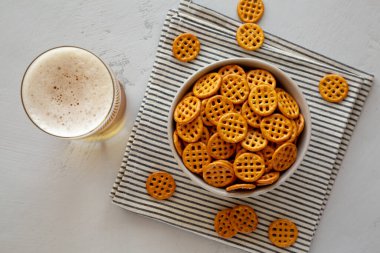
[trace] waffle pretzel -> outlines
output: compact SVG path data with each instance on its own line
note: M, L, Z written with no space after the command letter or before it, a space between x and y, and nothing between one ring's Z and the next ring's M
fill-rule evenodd
M256 185L254 184L234 184L232 185L227 187L226 190L227 192L242 191L254 190L256 187Z
M265 170L265 165L264 161L259 155L251 153L244 153L239 156L240 157L235 158L234 164L234 171L236 176L240 179L245 182L250 182L248 183L254 182L258 179L264 174Z
M304 118L304 117L301 113L298 118L294 120L297 126L297 137L301 134L304 128L305 123Z
M260 151L262 154L264 159L265 165L265 172L267 173L273 169L272 162L272 158L275 150L270 144L269 146L269 141L268 144L264 149Z
M295 224L289 220L285 219L279 219L274 221L273 221L269 227L268 232L268 236L271 242L276 246L281 248L285 248L290 246L294 244L296 242L298 235L298 230Z
M176 58L180 61L184 62L188 62L196 58L199 53L200 49L200 43L198 39L195 35L188 33L183 33L176 37L173 42L172 48L172 52L175 58Z
M238 29L236 33L236 39L239 46L245 49L253 51L253 50L257 50L263 45L265 37L263 31L259 25L251 23L246 23L241 25Z
M249 87L246 81L245 77L243 77L237 74L230 74L223 77L220 89L221 95L222 95L226 97L235 104L241 104L247 99L250 92Z
M272 162L273 160L273 169L276 171L283 171L288 169L295 162L297 155L297 148L295 144L291 143L286 143L277 148L273 155Z
M244 139L247 134L248 129L248 125L245 119L238 113L231 112L233 113L228 113L222 116L219 121L217 127L217 131L220 137L225 141L231 143L236 143Z
M203 172L204 168L209 164L211 163L212 159L210 155L208 154L206 145L204 143L200 142L195 142L197 143L189 143L185 148L182 155L182 159L184 164L186 168L190 170L191 172L199 174Z
M261 132L258 131L253 129L250 129L246 135L245 139L241 142L242 147L250 151L255 152L259 151L263 149L267 146L268 142L261 133Z
M293 120L291 120L292 126L292 133L288 141L287 142L291 143L295 143L297 137L298 129L296 122Z
M233 143L229 143L225 141L220 137L218 133L214 133L210 138L207 144L207 148L209 155L215 159L227 159L233 155L235 151L237 145Z
M237 65L227 65L219 69L218 73L222 76L222 78L227 75L232 74L236 74L241 76L245 78L246 76L246 74L243 68Z
M210 135L209 131L207 127L203 126L202 134L199 140L199 141L204 143L206 146L210 137Z
M242 116L246 119L248 124L252 127L256 128L260 128L261 117L252 110L247 101L243 104L242 109L242 113L241 111Z
M298 117L299 115L299 107L296 100L288 93L287 92L282 90L282 91L277 92L277 95L278 107L282 114L286 116L286 117L290 119L294 119Z
M253 208L249 206L245 205L238 205L232 209L231 214L231 222L238 232L246 233L250 233L254 231L256 228L258 224L258 218Z
M328 74L321 79L319 85L319 91L323 99L330 102L336 103L340 102L346 98L348 94L349 88L349 87L346 80L341 76L336 74Z
M201 102L201 110L200 115L204 125L207 126L213 126L213 125L208 119L206 116L205 109L208 99L203 99Z
M226 160L216 160L216 161L223 163L227 166L231 168L233 168L233 164L230 162Z
M262 119L261 123L260 124L260 128L263 135L267 140L277 143L279 143L283 142L287 140L291 137L292 131L292 124L290 120L281 114L276 113Z
M276 80L274 76L269 72L263 69L256 69L254 70L250 70L247 74L247 81L249 85L250 89L254 89L252 88L261 85L268 85L274 88L276 88Z
M271 114L276 110L277 106L277 98L275 90L270 86L266 85L258 85L260 86L253 87L249 95L248 101L249 105L253 111L257 114L261 116L267 116Z
M183 150L183 146L181 141L178 136L176 129L173 133L173 142L176 150L179 156L182 156Z
M217 73L210 73L203 76L197 80L193 87L193 92L195 96L201 99L204 99L212 96L215 95L218 91L221 85L222 77Z
M294 120L290 120L292 127L291 134L288 140L287 140L283 142L279 142L278 145L281 145L285 143L296 143L297 137L297 132L298 128L297 125Z
M185 124L177 124L176 128L178 136L184 141L187 142L196 142L201 138L203 129L203 123L200 117L197 117L195 120L189 123Z
M218 161L214 161L204 168L203 173L203 178L206 183L212 186L219 188L224 187L234 182L236 179L233 168L232 168L225 163L223 162Z
M274 183L279 179L280 173L276 171L272 172L270 172L265 174L259 179L256 182L257 186L263 186L270 185Z
M176 107L174 113L174 120L178 123L183 124L188 123L194 120L200 113L201 105L201 101L197 98L194 96L188 96L179 102Z
M207 104L206 102L205 112L206 116L211 123L215 125L217 125L219 120L221 116L227 113L235 111L234 110L234 105L230 100L225 97L220 95L216 95L208 99Z
M263 0L240 0L237 7L237 12L242 22L249 23L256 23L262 16L264 12L264 5L262 1Z
M156 199L161 200L167 199L173 195L175 191L176 187L176 186L175 182L173 178L169 173L161 171L152 173L147 179L146 182L146 189L149 195Z
M231 213L231 209L226 209L219 211L216 215L214 219L214 228L217 234L221 237L226 238L230 238L237 234L237 230L232 226L231 221L230 215Z

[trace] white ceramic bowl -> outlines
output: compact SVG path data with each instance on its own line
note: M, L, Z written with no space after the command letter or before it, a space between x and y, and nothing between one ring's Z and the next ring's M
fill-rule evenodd
M199 70L186 80L184 84L177 93L170 109L168 123L168 137L172 152L179 166L188 177L198 185L211 193L221 196L228 197L237 198L254 197L272 190L279 186L289 178L295 171L301 163L309 145L311 133L311 121L309 109L306 101L300 89L295 82L282 71L276 67L265 62L259 60L248 58L236 58L232 59L228 59L215 62ZM175 122L173 118L173 113L177 104L199 78L205 74L213 71L217 71L220 67L230 64L236 64L249 69L265 69L274 75L278 83L289 93L295 98L305 119L305 127L303 132L299 138L297 147L298 151L297 158L295 162L289 169L282 173L279 180L273 184L265 187L261 187L249 192L227 192L222 188L217 188L209 185L199 176L189 171L184 165L181 158L177 153L173 143L173 132L175 129Z

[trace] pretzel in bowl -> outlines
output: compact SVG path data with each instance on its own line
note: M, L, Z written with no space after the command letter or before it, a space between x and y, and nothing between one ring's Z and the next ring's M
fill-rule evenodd
M273 75L269 72L265 70L261 69L254 69L256 70L252 70L247 73L247 81L249 85L250 89L252 89L257 86L262 85L268 85L274 88L276 88L276 80Z
M219 121L217 127L217 131L220 137L225 141L231 143L235 143L239 142L245 138L247 134L248 130L248 125L246 121L243 116L242 117L239 113L235 113L231 112L233 113L228 113L222 116Z
M237 74L231 74L223 77L220 91L222 95L226 97L235 104L242 104L247 98L250 92L250 90L247 82L245 77L243 77Z
M283 173L293 165L297 157L297 142L305 127L305 121L296 99L277 81L275 76L266 69L248 69L238 65L230 64L206 73L198 79L184 97L180 99L174 111L174 119L176 123L176 128L172 134L174 145L186 168L191 172L198 176L206 183L214 187L223 189L227 192L249 192L275 184L279 181Z
M233 103L229 99L225 97L220 95L217 95L210 98L209 98L206 104L205 111L206 116L211 123L215 125L217 125L220 118L222 116L227 113L232 112L234 111L234 107Z
M221 85L222 77L217 73L209 73L211 74L207 74L199 79L198 80L193 87L193 95L201 99L207 98L212 96L216 94L218 91Z
M218 161L214 161L207 166L206 167L203 171L203 180L210 185L218 188L227 186L234 182L236 179L233 168L232 168L225 163L223 162Z

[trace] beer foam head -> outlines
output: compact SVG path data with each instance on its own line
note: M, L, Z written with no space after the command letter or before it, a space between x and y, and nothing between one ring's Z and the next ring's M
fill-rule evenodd
M112 107L114 92L114 81L109 71L102 61L94 55L87 51L82 49L71 47L60 47L46 52L37 58L29 67L24 76L22 87L22 96L24 107L29 116L34 123L43 130L53 135L64 137L79 137L87 134L98 128L106 118Z

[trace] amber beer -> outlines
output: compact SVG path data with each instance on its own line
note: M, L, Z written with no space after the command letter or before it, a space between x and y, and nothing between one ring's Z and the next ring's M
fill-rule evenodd
M30 65L24 75L21 90L21 95L24 108L31 121L42 130L51 135L63 138L76 139L101 140L108 138L116 134L124 125L126 103L124 90L111 71L102 60L87 50L75 47L57 47L49 50L37 57Z

